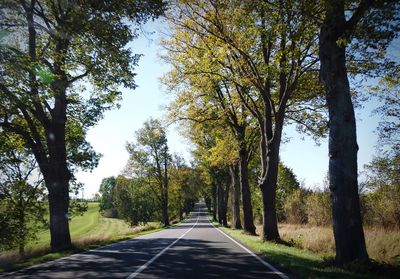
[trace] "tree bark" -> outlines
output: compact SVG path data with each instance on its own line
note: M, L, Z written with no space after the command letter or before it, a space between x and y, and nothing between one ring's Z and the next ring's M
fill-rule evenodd
M53 173L43 173L43 174L48 191L48 196L50 216L50 225L51 247L53 251L58 251L68 249L72 247L69 229L68 209L69 211L69 172L65 164L64 170L53 170ZM57 167L56 163L53 167Z
M218 183L217 188L217 200L218 204L217 209L218 220L219 224L223 225L224 220L223 211L223 197L224 195L222 185L219 184L221 183Z
M168 226L170 225L169 222L168 209L168 205L167 201L163 200L162 205L162 222L164 226Z
M236 229L240 229L242 228L241 224L240 215L240 185L238 177L238 165L236 164L230 166L231 188L231 196L232 218L232 222L231 226Z
M64 79L60 79L54 86L54 91L59 93L56 101L54 111L54 118L52 124L46 128L47 144L49 148L49 158L47 164L38 162L41 169L48 193L50 220L51 247L53 251L58 251L68 249L72 247L71 239L69 229L69 182L71 178L71 174L68 168L65 136L66 114L66 109L67 103L65 95L67 86L64 75Z
M212 207L213 221L217 221L217 191L217 187L215 183L215 181L213 181L212 184Z
M356 260L361 261L368 261L368 255L366 249L361 217L358 190L357 156L358 148L356 137L356 124L346 67L346 51L344 42L341 44L337 41L347 33L345 26L346 22L344 12L344 5L342 1L326 1L326 17L320 31L319 52L321 65L320 76L326 91L326 97L329 113L329 187L331 191L333 226L336 248L336 263L342 265Z
M277 143L273 143L269 146L266 159L268 163L267 168L267 172L265 177L262 181L260 187L262 192L263 210L263 240L274 241L279 241L280 239L278 228L277 218L276 213L276 194L277 180L279 160L279 142Z
M218 206L218 222L225 227L229 226L228 225L227 220L227 212L229 192L229 181L227 178L226 182L224 181L219 181L217 188ZM226 183L226 187L225 189L223 183L225 182Z
M256 229L254 224L252 204L251 201L251 195L249 183L248 172L248 152L245 146L242 144L239 151L239 169L240 183L242 194L243 219L244 230L248 233L254 235L256 234Z
M162 210L162 223L164 226L168 226L170 225L169 221L168 204L168 184L165 185L162 185L162 200L161 204ZM164 182L163 184L166 182L164 180Z
M19 235L19 255L20 259L24 259L25 257L25 249L26 239L26 235L25 228L26 230L25 217L25 208L19 202L20 207L19 216Z

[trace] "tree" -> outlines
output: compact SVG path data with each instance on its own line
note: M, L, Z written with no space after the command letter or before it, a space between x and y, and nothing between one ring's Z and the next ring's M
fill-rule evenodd
M367 191L363 194L364 216L365 223L370 224L377 224L387 228L389 227L400 228L400 153L398 149L376 157L367 165L365 167L367 171L366 184Z
M364 222L368 224L378 224L384 227L400 227L400 154L399 150L400 144L400 125L398 120L400 116L398 108L400 104L400 65L389 70L374 89L379 99L382 103L373 113L379 114L382 118L377 128L379 139L379 145L376 146L378 154L374 157L370 163L364 166L367 175L364 185L368 191L363 195L364 215Z
M126 167L126 173L130 173L132 178L140 178L148 184L157 198L161 212L161 221L164 226L169 226L168 199L168 194L169 176L168 172L171 161L171 157L168 150L167 139L165 130L158 119L150 119L144 123L143 127L136 132L136 143L131 143L126 146L130 156L128 163Z
M193 209L194 203L198 200L199 190L203 185L203 180L195 166L190 167L186 165L185 161L180 155L174 154L171 165L169 173L170 173L169 196L170 201L169 202L171 215L178 217L181 221L183 218L183 213L187 214Z
M173 65L181 75L193 75L194 79L201 75L205 78L215 77L223 82L227 81L235 87L235 92L245 108L257 123L260 140L260 149L261 171L259 184L262 191L263 205L263 239L268 240L279 240L279 235L276 217L276 186L279 158L279 151L284 123L295 122L302 126L301 130L318 136L323 135L326 129L322 99L322 89L317 78L317 49L315 43L318 36L318 26L303 13L311 7L296 1L259 1L256 5L241 1L226 2L222 1L182 1L177 1L169 17L172 22L175 34L172 42L179 47L174 47L171 52L176 54L177 59L173 61ZM198 50L199 57L185 56L194 52L186 50Z
M113 107L121 95L119 86L135 89L133 68L137 63L139 55L133 55L126 45L133 38L137 36L136 29L129 26L132 21L137 25L161 14L164 6L162 1L143 1L125 0L116 2L102 1L59 1L3 1L0 5L0 29L9 33L0 46L0 128L10 134L17 134L22 137L26 146L34 155L44 179L48 194L50 217L51 246L54 251L70 248L71 244L68 221L69 193L69 182L76 168L90 169L96 165L99 158L85 139L86 130L101 118L104 111ZM90 90L86 90L85 85L89 85Z
M395 30L399 28L395 20L398 15L399 1L378 1L368 0L354 1L349 4L345 1L323 0L324 17L320 30L319 42L320 76L325 88L329 115L329 185L332 195L332 209L333 225L336 248L336 263L342 265L356 260L363 261L368 261L368 255L366 250L360 210L358 190L357 155L358 147L356 137L356 125L348 78L347 62L346 57L351 55L352 48L357 51L352 53L359 60L369 61L381 61L389 42L395 37ZM369 67L372 71L365 71L364 73L372 72L379 73L379 67ZM353 45L349 44L354 41Z
M148 184L144 182L141 178L128 179L122 176L116 177L115 192L113 198L115 207L120 217L130 223L131 226L136 226L140 224L146 224L153 219L157 209L156 201L152 192Z
M280 161L278 170L277 189L277 213L278 221L284 221L286 218L285 214L284 207L285 202L289 195L291 195L295 190L299 190L300 184L297 179L296 175L294 174L292 169L288 167L281 162Z
M246 110L235 92L235 87L227 80L220 79L212 75L208 76L201 76L186 74L175 68L168 73L164 78L164 83L168 85L175 98L173 102L169 105L170 117L173 121L192 121L200 123L206 121L212 121L214 127L227 125L232 132L218 142L211 150L212 151L215 165L218 160L223 164L227 164L230 170L231 182L231 194L233 223L235 228L241 228L240 217L240 198L242 198L243 216L243 220L244 230L251 234L255 234L255 228L253 218L253 211L251 201L251 195L249 183L249 175L248 164L254 153L256 146L257 132L254 128L254 122ZM169 44L165 43L166 48L180 48L179 52L186 51L192 58L196 57L201 64L202 55L198 49L182 49L175 44L178 43L174 40ZM177 53L171 51L167 60L178 59L175 55ZM183 83L184 87L176 86ZM181 36L179 32L175 37Z
M45 227L47 223L45 219L46 208L44 203L46 197L44 189L42 176L38 170L36 162L33 156L25 149L21 148L21 141L18 137L6 138L0 134L0 151L1 155L0 160L0 217L1 227L0 250L18 248L20 257L25 257L25 247L28 242L35 239L39 230Z
M116 214L114 204L114 194L116 183L116 179L114 176L110 176L112 177L103 178L102 183L101 181L99 192L101 196L99 200L100 204L99 209L102 213L102 214L107 216L108 217L116 217Z

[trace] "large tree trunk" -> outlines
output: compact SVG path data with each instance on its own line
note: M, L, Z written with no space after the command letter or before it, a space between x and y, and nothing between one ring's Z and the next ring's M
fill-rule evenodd
M279 158L279 140L278 143L274 142L267 146L268 150L266 158L267 166L266 175L262 181L260 187L262 192L263 210L263 240L274 241L279 241L280 239L278 228L277 218L276 213L276 193L277 181Z
M254 225L253 214L251 199L251 195L249 183L248 172L248 153L245 147L241 146L239 153L239 167L240 183L242 194L243 219L244 230L248 233L254 235L256 234L256 229Z
M25 208L19 204L20 205L19 216L19 222L18 227L19 225L19 232L18 230L19 236L19 255L20 259L24 259L25 258L25 254L26 236L26 231L25 233L26 227L25 212Z
M162 204L161 202L162 210L162 223L164 226L168 226L170 225L169 222L168 203L168 187L167 185L163 185L162 188Z
M227 217L228 209L228 203L230 188L229 174L228 174L225 181L225 186L223 199L222 212L223 216L223 220L222 224L226 227L228 227L228 221Z
M72 246L70 238L68 213L69 209L69 172L66 166L62 171L61 167L59 170L50 170L50 173L43 173L48 192L48 198L49 204L51 247L53 251L58 251L68 249ZM54 165L56 168L57 164Z
M168 202L164 200L162 204L162 223L164 226L168 226L170 225L169 222L168 205Z
M218 222L222 225L226 227L228 226L227 221L227 212L229 192L229 180L225 181L219 181L217 188L218 206ZM226 189L223 184L224 182L227 184Z
M224 221L223 208L223 198L224 196L222 184L218 183L217 190L217 201L218 205L217 207L218 223L222 225Z
M212 184L212 207L213 221L217 221L217 191L217 187L215 181L213 181Z
M331 191L333 226L336 248L336 263L342 265L357 260L365 261L369 259L366 249L359 204L357 173L357 157L358 147L356 139L356 125L353 105L351 100L349 83L347 75L344 44L338 45L338 41L345 33L345 20L343 3L328 1L326 18L320 32L319 54L321 63L320 76L324 84L329 112L329 187Z
M68 168L67 161L66 142L65 144L66 103L65 94L62 95L66 87L62 87L59 92L61 97L56 101L54 123L48 130L47 140L49 148L49 164L42 171L48 193L50 220L51 247L53 251L58 251L68 249L72 247L71 239L69 229L69 182L71 178L71 174Z
M230 166L231 186L231 196L232 218L232 222L231 226L236 229L240 229L242 228L241 224L240 215L240 185L238 177L238 165L236 164Z

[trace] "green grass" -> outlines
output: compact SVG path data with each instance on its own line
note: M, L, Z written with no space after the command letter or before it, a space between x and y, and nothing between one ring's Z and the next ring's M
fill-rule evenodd
M8 251L0 254L0 272L14 270L23 268L69 255L87 250L97 248L109 244L127 239L134 238L142 235L156 232L161 230L159 224L155 222L150 223L145 226L140 226L132 228L124 221L119 219L102 217L99 212L99 203L89 203L87 211L81 216L74 217L70 222L70 232L74 247L68 251L56 252L50 252L50 234L48 230L44 230L38 233L38 239L34 242L28 244L26 248L26 259L22 261L19 257L17 251Z
M98 239L99 238L108 238L117 235L122 235L132 233L132 228L124 221L119 219L102 217L99 212L99 203L88 203L88 210L81 216L74 217L70 222L70 227L71 237L73 242L78 242L88 238ZM38 240L29 244L27 248L35 248L49 246L50 242L50 234L49 230L44 230L38 233Z
M362 265L354 265L346 269L335 267L332 260L324 258L324 254L315 253L310 251L271 242L263 242L259 236L253 236L246 234L241 230L236 230L220 227L223 231L255 251L260 252L265 258L284 272L288 271L288 275L295 275L295 277L306 278L352 278L356 279L360 278L400 278L400 272L398 268L382 264L372 263L368 266Z
M82 243L77 243L74 248L66 251L52 252L48 249L40 249L32 250L32 256L22 261L12 261L8 262L4 267L0 267L0 272L8 271L12 271L28 267L34 265L54 260L77 253L80 253L90 249L94 249L110 244L124 240L129 239L135 238L139 236L156 232L162 230L162 228L155 228L155 229L151 226L146 226L141 230L131 234L114 236L107 239L106 238L100 239L92 239L89 241Z

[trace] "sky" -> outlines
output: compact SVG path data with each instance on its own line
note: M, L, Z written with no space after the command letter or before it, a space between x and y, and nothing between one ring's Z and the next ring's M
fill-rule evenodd
M156 118L162 117L165 113L164 107L168 104L169 96L161 85L160 78L169 70L169 66L162 61L158 54L163 51L159 43L160 21L147 23L142 29L141 35L129 45L133 52L143 54L136 69L136 82L138 86L135 90L128 90L124 89L120 109L116 109L106 112L104 118L95 126L88 131L87 138L97 152L102 154L98 167L91 172L77 172L77 179L85 184L83 194L85 198L91 198L98 191L102 178L119 175L128 161L128 154L125 148L127 142L133 142L135 131L141 128L144 122L151 117ZM290 138L289 142L281 145L281 159L283 163L291 168L306 188L321 188L328 169L328 143L326 139L321 140L318 147L313 140L297 133L292 125L284 128L284 133ZM375 102L365 103L363 110L356 110L357 128L357 135L359 147L358 160L359 169L371 160L376 151L377 138L375 131L379 120L378 116L372 116L371 111L378 106ZM190 143L179 134L179 127L175 125L168 128L168 144L171 151L181 154L186 160L190 161Z

